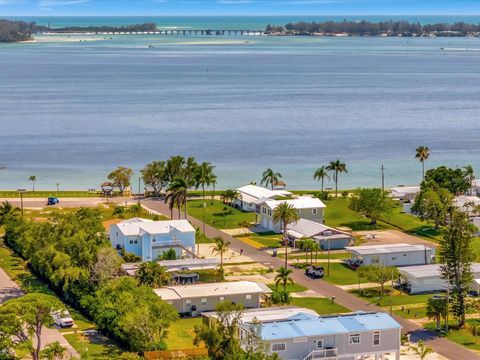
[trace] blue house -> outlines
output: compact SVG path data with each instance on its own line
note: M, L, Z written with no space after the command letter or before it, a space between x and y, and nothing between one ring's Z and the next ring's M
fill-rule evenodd
M195 251L195 230L187 220L154 221L140 218L132 218L110 226L109 233L110 239L112 246L118 249L123 249L142 258L142 261L153 261L160 257L164 252L174 249L176 253L176 258L191 258L196 256Z

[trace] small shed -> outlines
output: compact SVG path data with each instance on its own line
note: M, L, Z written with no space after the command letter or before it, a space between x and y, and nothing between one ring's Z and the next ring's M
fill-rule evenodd
M401 243L399 244L371 245L346 247L347 252L351 255L350 263L357 266L366 265L402 266L422 265L434 263L435 257L435 248L422 244L411 244Z

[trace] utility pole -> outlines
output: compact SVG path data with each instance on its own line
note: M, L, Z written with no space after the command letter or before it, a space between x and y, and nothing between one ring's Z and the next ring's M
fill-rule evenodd
M24 217L24 213L23 200L23 195L26 191L26 189L17 189L17 191L20 195L21 201L21 214L22 218Z
M139 178L138 181L138 196L140 196L141 190L141 178Z
M59 189L60 183L55 183L57 194L59 191Z
M331 275L330 274L330 249L331 245L330 238L328 240L328 254L327 271L327 276Z
M203 225L202 223L203 229L203 234L204 240L206 237L206 218L206 209L207 205L206 202L203 202ZM197 254L199 257L199 253L200 247L199 249L199 244L197 244Z
M382 193L384 193L385 187L385 177L384 172L385 168L383 164L381 166L381 179L382 189Z

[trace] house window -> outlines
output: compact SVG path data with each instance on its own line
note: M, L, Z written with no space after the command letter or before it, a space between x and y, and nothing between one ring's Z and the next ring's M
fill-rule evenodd
M350 345L360 344L360 334L351 334L349 340Z
M118 232L116 232L116 237L118 237Z
M315 207L313 210L312 208L312 213L313 215L317 215L317 210Z
M317 348L319 349L323 349L323 340L317 340Z
M185 304L186 302L186 306L191 306L191 299L186 299Z
M129 243L132 244L133 244L133 240L130 240Z
M207 298L202 298L201 300L201 304L204 305L208 304L207 303Z
M168 303L166 304L173 305L173 301L170 300L166 302Z
M380 333L379 331L375 331L373 334L373 345L375 346L379 346L380 344Z
M246 300L251 300L252 299L252 295L251 294L247 294L249 295L246 295Z
M156 243L157 239L155 237L154 239L153 237L152 242Z
M138 244L138 240L134 240L134 244Z
M224 301L224 297L222 295L220 298L220 301Z
M285 351L286 349L286 343L273 343L271 346L271 351L274 352L278 352Z

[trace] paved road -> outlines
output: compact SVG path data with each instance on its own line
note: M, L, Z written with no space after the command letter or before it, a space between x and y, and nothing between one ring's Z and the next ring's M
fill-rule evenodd
M6 274L4 270L0 268L0 305L6 301L23 295L23 292L17 284ZM66 347L71 357L78 357L79 355L74 348L73 348L59 331L55 329L43 328L41 338L42 336L42 348L51 343L58 341L62 346Z
M411 334L412 341L424 340L434 348L436 352L450 359L461 360L467 360L480 359L480 355L470 350L444 338L437 337L435 333L425 330L419 325L409 320L395 316L395 318L403 327L405 333ZM357 297L323 280L311 279L305 276L303 271L290 267L293 271L292 278L296 283L307 287L321 295L329 298L335 296L337 303L354 311L384 311L384 310ZM284 259L274 258L265 252L255 248L223 232L208 225L205 225L205 230L207 237L212 238L219 236L227 240L231 243L231 249L238 252L243 248L243 254L262 264L276 268L284 265ZM141 200L144 205L167 216L171 215L167 205L163 201L151 200ZM188 219L193 225L203 228L203 222L189 216ZM173 215L174 220L178 218L178 214L174 210Z
M60 198L60 202L58 205L50 206L48 208L62 208L85 207L94 207L102 203L106 203L108 201L112 203L119 204L125 204L127 201L128 205L136 202L131 198L116 197L111 199L101 198ZM23 201L24 208L41 208L46 207L47 198L25 198ZM4 201L8 201L13 205L19 207L21 206L21 200L18 198L0 198L0 203Z

